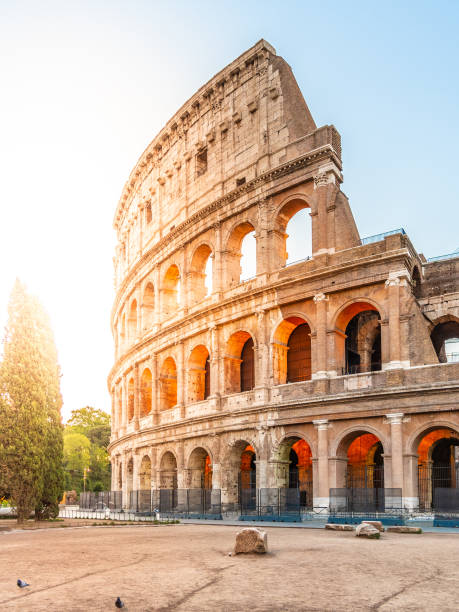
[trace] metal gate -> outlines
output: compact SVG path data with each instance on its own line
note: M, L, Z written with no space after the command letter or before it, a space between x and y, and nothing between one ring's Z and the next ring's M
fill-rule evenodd
M457 474L451 465L436 465L420 464L418 467L418 485L419 507L422 510L435 509L436 489L451 489L458 488Z
M380 465L348 465L346 473L346 488L353 489L384 489L384 466Z

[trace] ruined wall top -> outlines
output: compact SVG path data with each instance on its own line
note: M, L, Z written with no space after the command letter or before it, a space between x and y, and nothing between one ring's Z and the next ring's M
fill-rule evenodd
M260 40L200 88L167 123L142 154L124 187L114 218L114 227L117 231L119 241L123 242L142 210L148 205L153 218L149 234L153 243L204 205L271 169L318 147L330 144L339 159L341 152L339 133L331 126L317 128L289 66L266 41Z

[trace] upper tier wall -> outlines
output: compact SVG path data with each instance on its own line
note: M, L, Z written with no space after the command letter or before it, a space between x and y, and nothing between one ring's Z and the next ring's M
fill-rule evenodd
M261 40L215 76L194 95L173 117L143 153L125 186L115 214L114 225L119 238L118 255L123 260L123 255L132 263L140 238L140 232L143 225L143 245L153 246L172 229L206 204L275 167L327 143L332 145L339 158L341 153L339 133L331 126L317 128L289 66L267 42Z

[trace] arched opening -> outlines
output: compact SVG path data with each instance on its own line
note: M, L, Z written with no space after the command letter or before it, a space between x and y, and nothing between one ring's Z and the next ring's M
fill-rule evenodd
M177 371L175 362L172 357L168 357L164 362L161 369L159 381L160 387L160 411L167 410L174 407L177 403Z
M304 508L309 508L313 506L313 478L312 455L309 444L303 439L295 436L285 439L280 445L277 457L276 472L276 483L279 488L299 489L299 496L300 506Z
M144 456L142 459L140 468L139 481L140 490L151 490L151 461L148 456Z
M147 415L151 412L152 406L152 376L151 371L146 367L143 372L141 377L140 400L140 412L142 417Z
M413 293L416 298L420 298L421 296L421 276L419 270L417 266L413 268L411 280L412 284L412 289Z
M187 390L188 394L187 401L191 403L201 401L207 399L210 394L210 378L209 353L206 347L202 345L199 345L192 350L188 364L188 381Z
M169 267L164 277L162 292L162 307L164 315L173 315L177 310L180 303L180 275L178 267L174 264Z
M137 335L137 301L134 299L130 305L128 323L128 330L129 342L131 343L135 342Z
M446 363L459 362L459 321L451 320L437 324L432 331L431 335L431 339L440 363Z
M201 447L200 447L193 450L189 459L187 473L187 488L194 489L212 489L212 464L211 459L207 451Z
M189 292L193 302L198 303L212 292L212 274L213 270L212 264L213 260L211 248L207 244L203 244L194 253L191 264L191 269L189 275Z
M311 219L308 208L303 208L294 214L289 221L286 228L286 266L309 259L312 255L312 242Z
M235 285L256 275L256 250L255 229L252 224L245 222L236 227L232 232L228 240L227 247L227 271L228 285Z
M175 457L173 453L168 450L161 459L160 466L160 489L177 489L177 462Z
M341 498L346 501L343 510L361 512L385 511L388 507L399 507L401 500L401 491L392 490L386 502L384 475L384 450L381 440L374 434L367 431L354 431L345 436L341 441L337 450L337 469L336 478L338 490L342 493Z
M419 442L418 449L418 485L419 507L423 510L429 510L435 507L438 493L437 489L459 488L459 433L446 428L437 428L426 433Z
M275 226L277 231L273 236L273 248L272 256L275 260L275 267L278 268L298 262L311 257L312 253L312 232L311 225L310 210L306 202L301 199L297 198L289 201L280 211L277 217Z
M131 421L134 417L134 379L130 378L128 382L128 421Z
M154 311L155 303L154 288L152 283L148 283L145 288L143 297L142 308L142 319L143 331L148 331L152 326L154 322Z
M296 316L292 316L281 322L275 333L273 341L273 372L274 384L282 384L302 381L311 379L311 331L307 322L303 319Z
M342 363L342 374L354 374L381 370L382 365L381 344L381 335L380 314L373 305L365 302L355 302L347 307L339 316L336 325L337 329L344 332L344 341L341 345L341 336L337 336L337 364Z
M249 391L254 388L255 384L254 359L254 344L252 339L250 336L245 342L242 348L241 354L240 375L240 388L241 392L245 391Z
M255 384L254 351L254 343L252 338L248 332L242 331L238 331L229 338L227 345L227 352L225 356L225 393L234 393L244 391L248 391L254 388Z

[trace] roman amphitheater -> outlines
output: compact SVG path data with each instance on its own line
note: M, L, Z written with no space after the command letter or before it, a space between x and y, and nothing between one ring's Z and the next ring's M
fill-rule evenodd
M112 465L112 491L123 491L123 504L128 508L133 491L180 490L220 491L222 507L236 510L245 494L265 489L297 490L304 508L328 509L331 489L401 489L403 508L430 510L436 488L456 488L459 480L459 253L428 260L414 248L403 228L361 239L346 195L342 192L341 136L333 125L316 126L290 68L263 39L203 85L170 120L142 154L125 185L113 220L118 240L114 261L116 293L111 318L116 360L107 380L112 398L112 434L109 449ZM255 245L256 267L251 275L246 271L250 241ZM293 244L305 246L302 260L292 262L288 252ZM294 243L291 231L297 218L304 222L304 234Z

